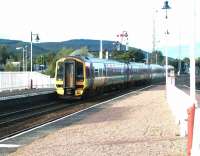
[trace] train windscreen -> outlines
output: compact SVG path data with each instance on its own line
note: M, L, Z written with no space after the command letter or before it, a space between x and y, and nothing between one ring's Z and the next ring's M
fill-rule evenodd
M56 79L59 80L63 80L63 74L64 76L63 70L64 72L63 63L59 62L61 63L58 63L57 70L57 75Z

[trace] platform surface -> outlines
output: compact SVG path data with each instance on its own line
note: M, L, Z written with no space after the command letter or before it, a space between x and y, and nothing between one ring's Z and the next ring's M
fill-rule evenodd
M61 123L64 128L52 132L44 137L38 138L31 143L20 147L13 153L10 154L13 156L25 156L29 155L44 156L54 155L79 156L91 156L95 155L100 156L115 155L151 156L159 155L162 156L168 155L172 156L185 155L186 151L186 138L180 137L178 128L175 124L175 122L169 107L166 102L165 97L165 86L155 86L147 90L142 91L136 94L131 94L125 97L119 99L93 108L82 113L77 114L69 119L66 119ZM13 142L8 142L12 144L18 144ZM43 129L39 130L44 133ZM50 131L49 127L46 131ZM19 139L17 143L20 143Z
M47 94L55 92L55 88L41 88L37 89L23 89L19 90L5 91L1 91L0 94L0 101L3 100L15 99L25 97L39 95Z

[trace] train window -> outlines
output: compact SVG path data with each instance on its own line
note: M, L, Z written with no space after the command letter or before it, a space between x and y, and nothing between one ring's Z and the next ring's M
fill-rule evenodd
M57 75L56 79L59 80L63 80L63 72L64 68L63 67L63 63L59 62L57 68Z
M88 66L86 66L86 77L89 78L90 76L90 70Z
M107 76L110 76L110 69L111 68L107 67Z
M101 67L99 70L99 74L102 78L103 74L103 69Z
M95 77L98 77L99 73L98 75L99 72L98 69L95 69Z
M99 69L99 77L103 76L102 75L102 71L100 67Z
M109 68L108 71L108 75L111 76L113 75L112 68Z
M76 65L76 80L81 81L83 81L83 64L79 62L77 62Z
M106 68L104 66L103 71L103 76L106 76Z
M91 69L91 77L95 78L94 77L95 75L94 74L94 66L92 66Z

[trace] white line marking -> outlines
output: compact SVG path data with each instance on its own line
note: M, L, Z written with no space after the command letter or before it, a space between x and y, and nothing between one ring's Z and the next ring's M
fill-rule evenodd
M16 148L21 146L22 145L10 144L0 144L0 148Z
M182 85L185 86L183 87L190 88L190 87L186 85Z
M107 103L120 98L133 93L144 90L153 86L154 85L150 85L150 86L145 87L135 91L130 92L126 94L121 95L112 99L102 102L87 108L71 114L55 120L50 122L48 122L44 124L34 128L28 130L17 134L7 138L5 138L1 140L0 139L0 143L5 141L19 136L27 133L40 128L51 124L56 122L67 118L80 113L85 111L94 107L99 106L103 104Z

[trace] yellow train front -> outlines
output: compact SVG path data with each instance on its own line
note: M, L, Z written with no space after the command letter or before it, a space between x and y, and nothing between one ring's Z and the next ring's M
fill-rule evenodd
M83 95L84 91L87 86L86 79L86 64L84 61L77 57L68 57L60 59L56 62L55 80L56 78L56 90L57 94L63 97L71 98L75 97L79 98Z

